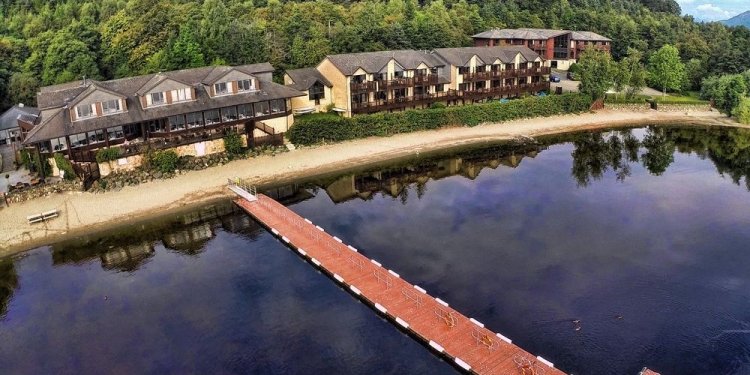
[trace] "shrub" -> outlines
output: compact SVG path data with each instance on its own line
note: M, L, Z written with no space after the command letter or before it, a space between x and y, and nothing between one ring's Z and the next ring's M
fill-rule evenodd
M63 155L59 153L55 153L53 156L58 169L64 173L64 178L67 180L72 180L76 178L76 174L70 161L63 156Z
M542 97L532 97L501 103L499 101L483 104L436 108L427 110L408 110L403 112L360 115L349 118L328 114L318 114L308 115L298 118L288 133L289 138L292 143L306 145L327 141L336 142L345 140L375 136L388 136L394 134L433 129L450 126L475 126L482 123L500 122L523 118L547 116L569 113L579 113L588 111L591 105L591 98L577 94L565 94Z
M175 151L169 150L164 151L158 151L152 154L150 162L151 166L156 169L164 173L174 172L177 167L179 161L179 157Z
M430 109L445 108L446 108L446 105L443 103L439 102L435 102L435 103L430 104Z
M750 98L744 96L740 101L733 111L733 115L737 118L738 122L745 124L750 124Z
M239 155L243 153L242 139L239 134L235 133L229 133L223 137L224 142L225 150L230 157L234 155Z
M115 147L104 148L97 151L96 158L97 162L102 163L115 160L119 158L122 152L120 148L115 146Z

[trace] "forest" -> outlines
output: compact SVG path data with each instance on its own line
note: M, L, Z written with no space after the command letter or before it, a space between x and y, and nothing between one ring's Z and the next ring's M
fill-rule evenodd
M664 45L675 45L687 69L688 89L698 89L703 78L715 75L738 73L750 68L750 30L743 27L728 27L718 23L698 23L688 16L681 16L678 4L672 0L417 0L357 1L343 0L287 1L273 0L196 0L0 0L0 111L20 101L33 106L38 87L84 78L106 79L215 64L242 64L269 61L280 73L287 69L316 65L327 54L404 48L425 49L471 45L471 35L489 28L511 28L528 27L591 30L613 39L613 59L620 60L635 50L647 59Z

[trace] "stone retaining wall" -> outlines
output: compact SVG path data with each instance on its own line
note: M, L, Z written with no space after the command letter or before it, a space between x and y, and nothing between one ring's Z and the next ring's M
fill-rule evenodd
M55 183L45 184L11 192L7 195L9 202L16 203L51 195L71 191L83 191L84 187L82 182L77 180L71 181L64 181L66 180Z
M709 104L658 104L658 112L691 112L708 111L712 110ZM605 103L605 109L628 111L635 111L637 112L650 110L650 104L646 103Z

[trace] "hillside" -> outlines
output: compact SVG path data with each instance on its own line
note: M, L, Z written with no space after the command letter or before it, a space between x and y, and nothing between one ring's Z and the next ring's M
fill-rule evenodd
M723 23L729 26L744 26L750 28L750 11L746 11L746 12L740 14L736 16L724 21L722 21Z
M689 71L692 89L706 76L745 71L750 65L750 29L729 28L719 23L698 23L691 17L680 16L680 6L673 0L313 0L210 0L196 1L174 0L0 0L0 112L18 102L34 104L38 87L76 80L85 76L94 79L108 79L215 64L241 64L269 62L277 69L277 78L284 69L314 66L328 54L395 49L426 49L472 45L471 35L492 28L519 28L524 27L587 30L612 38L612 56L619 61L632 50L640 51L646 59L665 44L676 45L684 62L690 62Z

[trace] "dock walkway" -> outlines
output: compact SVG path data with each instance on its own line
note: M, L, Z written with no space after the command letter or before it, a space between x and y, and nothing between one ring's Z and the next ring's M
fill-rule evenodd
M358 250L320 228L269 197L257 193L253 201L240 197L235 202L288 246L296 251L307 261L329 276L352 294L373 308L401 329L421 341L435 352L451 361L456 367L475 374L497 374L548 375L565 374L544 358L536 357L513 344L511 340L486 328L477 320L468 318L452 308L443 300L430 296L425 290L402 279L400 275L377 262L362 255Z

